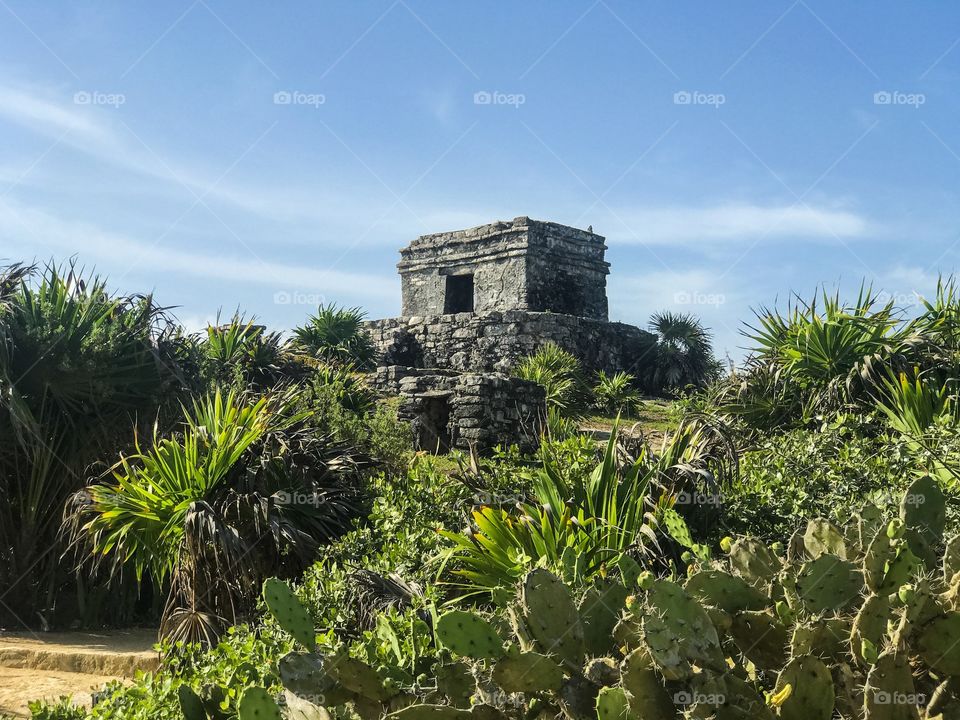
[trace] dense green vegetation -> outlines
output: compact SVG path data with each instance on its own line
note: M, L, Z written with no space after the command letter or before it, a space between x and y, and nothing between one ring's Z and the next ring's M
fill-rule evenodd
M66 487L38 485L69 519L63 535L49 518L49 536L77 560L33 581L82 596L94 577L112 577L123 591L109 599L131 617L146 586L167 631L162 670L107 690L91 713L94 718L380 718L612 718L949 718L960 712L960 644L958 509L960 456L955 378L960 367L960 301L949 281L915 318L863 291L849 306L829 295L779 311L763 309L747 332L755 349L745 367L722 378L705 333L691 317L658 316L659 361L638 374L589 377L562 349L547 345L515 370L546 387L550 410L540 449L531 457L503 447L492 456L415 454L389 409L366 392L359 369L370 366L356 311L325 307L287 342L240 317L198 339L172 329L147 299L111 301L97 285L104 326L56 374L99 360L108 339L111 363L98 376L145 373L147 391L133 396L119 380L96 396L115 432L74 461L76 480ZM60 284L60 304L96 304L52 269L36 281L13 268L2 287L4 337L42 337L63 320L26 331L37 288ZM0 499L23 503L21 491L42 474L36 439L25 436L3 452ZM3 421L14 427L21 419L11 365L2 365ZM94 402L73 400L42 417L53 429ZM37 718L88 717L67 705L40 705ZM19 400L38 413L68 389L48 390L51 400L25 392ZM165 359L149 376L136 361L142 353ZM41 352L7 339L3 356ZM579 429L609 427L605 443ZM0 553L21 548L5 537Z

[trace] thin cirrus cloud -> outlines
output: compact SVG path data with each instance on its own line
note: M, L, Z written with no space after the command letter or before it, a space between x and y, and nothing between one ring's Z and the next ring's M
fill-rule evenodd
M683 206L640 208L618 212L609 222L610 228L606 234L609 240L623 244L678 245L707 242L721 243L792 238L831 240L857 239L866 235L870 226L866 219L852 211L813 207L800 203L793 205L726 204L701 207Z
M280 290L291 288L302 289L332 297L344 296L355 297L361 290L363 295L383 301L392 299L397 291L392 277L346 271L332 267L312 267L302 263L292 264L259 258L243 247L237 247L233 253L206 253L170 247L103 230L93 224L63 219L43 209L14 203L8 199L0 204L0 237L28 236L37 241L34 250L56 254L81 252L83 261L95 260L110 268L111 281L118 284L128 274L146 269L154 273L161 270L208 280L212 278L265 286ZM0 257L23 257L22 250L0 243Z

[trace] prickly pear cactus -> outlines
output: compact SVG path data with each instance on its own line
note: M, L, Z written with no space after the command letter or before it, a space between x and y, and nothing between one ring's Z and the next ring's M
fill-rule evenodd
M625 607L625 603L629 592L626 586L612 579L600 580L585 591L578 608L586 651L592 655L601 655L611 650L613 631Z
M436 634L444 646L462 656L477 659L485 658L496 659L504 655L503 642L489 621L475 613L453 609L441 616L436 624Z
M632 716L638 718L649 718L653 720L664 720L676 717L677 708L671 695L661 684L648 651L644 648L631 652L623 661L621 665L622 685L629 694L629 704Z
M564 675L563 671L551 657L534 652L518 652L508 654L499 660L493 670L492 679L500 688L509 693L519 692L530 693L558 691L563 683Z
M830 671L820 659L812 656L799 656L790 661L779 675L773 692L774 696L785 692L786 696L779 706L779 716L784 720L830 720L833 716L835 695L834 686Z
M622 687L603 687L597 695L596 706L598 720L627 720L630 712L630 706L626 693Z
M281 720L282 716L281 711L274 699L265 689L258 687L252 687L245 691L238 706L238 714L239 720Z
M810 559L815 559L825 554L833 555L847 560L847 552L845 540L839 529L826 519L818 518L809 521L803 537L805 552Z
M915 689L911 668L906 656L896 653L884 653L870 670L864 692L864 711L866 720L919 720L918 696Z
M570 590L557 578L546 570L536 569L527 574L521 589L521 606L526 626L540 649L547 654L554 654L575 667L581 667L585 653L584 637L579 614L571 596Z
M769 585L780 571L782 565L781 560L763 543L753 538L745 537L736 541L731 547L729 553L730 564L733 571L749 583L762 591L766 591Z
M742 653L761 670L779 670L787 661L787 647L789 640L788 630L780 620L767 611L747 611L734 615L730 633L735 643Z
M889 600L887 596L871 595L866 598L855 619L850 637L850 652L859 663L865 665L876 661L866 657L863 653L873 654L883 646L883 640L886 634L888 621L891 611Z
M285 582L272 578L265 581L263 587L263 596L266 604L271 614L285 631L309 650L314 650L316 646L316 635L312 618L288 585Z
M917 647L922 658L934 670L950 675L960 675L960 612L952 611L937 617L930 621L921 629L917 642Z
M185 720L207 720L207 714L202 701L198 695L187 685L183 684L178 689L178 697L180 708Z
M448 705L430 704L413 704L385 716L385 720L464 720L474 717L470 711L453 707Z
M747 610L761 610L770 604L769 597L741 578L719 570L703 570L690 577L684 587L688 594L706 604L720 609L729 614Z
M796 588L800 598L810 612L817 613L827 610L839 610L849 607L859 598L864 582L862 573L853 563L829 554L823 554L815 559L803 565L797 577Z
M693 665L722 672L726 667L717 632L705 610L679 586L667 580L656 580L649 592L647 600L650 612L643 619L644 638L653 660L667 679L682 679L691 677Z

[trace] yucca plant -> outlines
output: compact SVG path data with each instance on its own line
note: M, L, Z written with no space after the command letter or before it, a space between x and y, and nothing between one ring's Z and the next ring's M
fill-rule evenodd
M927 429L935 424L956 424L958 419L958 404L953 382L939 382L936 378L924 377L919 369L915 368L911 377L905 371L886 381L883 395L877 400L877 407L883 412L892 428L903 435L914 438L920 438Z
M282 378L283 360L279 333L268 333L265 327L236 314L227 322L208 326L201 347L205 362L208 379L214 384L225 384L243 388L251 386L268 387L278 382Z
M149 296L110 296L103 281L76 268L50 265L40 271L15 265L0 273L0 438L0 585L6 592L0 611L0 624L49 622L59 600L66 603L74 583L84 584L84 578L72 578L60 559L63 549L57 539L66 498L84 485L90 466L130 443L137 420L163 419L162 408L176 402L183 382L177 363L165 344L168 322ZM107 601L107 609L115 620L125 616ZM118 595L115 589L103 592L105 598Z
M362 325L366 315L358 308L342 308L332 304L320 306L316 314L309 317L305 325L295 328L290 344L293 351L315 359L363 370L370 369L376 358L376 349L369 334Z
M593 389L595 406L602 412L612 415L620 415L627 417L631 415L640 401L640 395L635 388L635 377L625 372L619 372L609 375L601 370L597 375L597 381Z
M122 456L109 473L74 497L68 517L70 535L79 546L88 548L94 562L107 562L115 573L127 569L171 589L163 622L163 634L176 639L210 642L222 628L250 608L251 594L265 576L303 571L319 545L343 534L358 511L357 464L346 450L309 430L302 414L293 412L290 393L256 397L218 390L185 408L183 431L172 436L155 435L147 446L138 442L134 453Z

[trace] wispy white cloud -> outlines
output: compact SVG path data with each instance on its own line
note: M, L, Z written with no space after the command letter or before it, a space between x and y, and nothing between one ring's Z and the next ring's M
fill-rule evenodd
M223 280L270 287L277 291L302 290L332 298L341 296L356 297L359 293L380 300L394 299L398 292L394 278L366 273L258 258L238 244L233 252L206 252L195 249L170 248L168 244L160 245L106 230L90 223L62 218L47 210L14 203L8 199L0 203L0 238L20 238L16 244L8 245L9 240L0 242L0 257L23 257L23 241L30 240L35 252L81 253L85 262L97 261L99 266L110 268L113 280L119 282L125 272L145 268L153 272L166 271L189 277Z
M863 216L849 210L797 205L762 205L738 203L704 206L681 206L630 208L618 210L605 221L609 226L605 234L611 242L656 245L682 245L704 242L717 244L733 241L750 242L762 237L771 241L788 238L847 239L862 237L870 230L870 224Z

